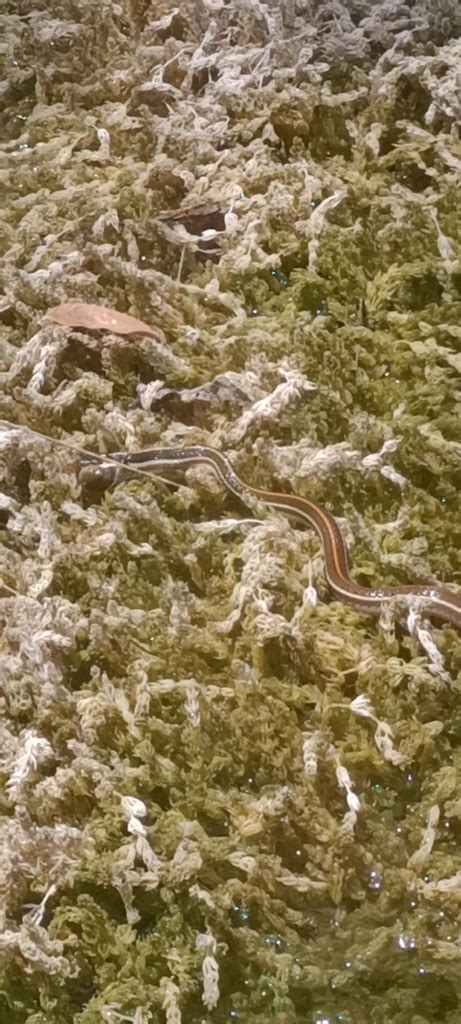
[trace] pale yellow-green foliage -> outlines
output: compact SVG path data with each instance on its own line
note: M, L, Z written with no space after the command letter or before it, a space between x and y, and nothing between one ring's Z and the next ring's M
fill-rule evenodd
M360 583L461 582L460 513L461 392L460 9L456 0L266 0L202 0L39 3L6 2L0 14L0 48L4 64L0 114L0 460L1 772L0 867L0 1020L6 1024L226 1024L426 1024L459 1022L461 639L454 628L408 632L404 608L394 608L378 623L328 597L319 541L260 508L244 510L201 468L166 485L134 478L103 494L90 493L79 484L80 448L99 453L202 442L225 450L245 480L296 492L327 505L340 521ZM155 339L91 333L47 322L46 309L76 299L114 307L153 325ZM162 209L218 202L227 216L207 261L200 238L155 218Z

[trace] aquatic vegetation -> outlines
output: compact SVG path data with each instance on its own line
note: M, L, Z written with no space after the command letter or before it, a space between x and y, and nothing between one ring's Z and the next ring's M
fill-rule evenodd
M459 1021L461 638L452 627L434 630L397 607L376 623L328 596L317 538L256 506L250 517L202 466L168 484L137 478L101 494L80 488L80 453L202 443L226 451L245 480L310 496L338 516L353 553L354 572L363 586L441 581L460 587L460 345L461 333L459 79L461 12L456 1L290 0L93 3L27 6L18 0L0 14L4 83L1 102L0 321L1 428L0 573L2 742L0 1017L10 1024L148 1024L268 1024L430 1024ZM112 310L150 326L153 335L91 334L82 323L51 323L46 311L75 301Z

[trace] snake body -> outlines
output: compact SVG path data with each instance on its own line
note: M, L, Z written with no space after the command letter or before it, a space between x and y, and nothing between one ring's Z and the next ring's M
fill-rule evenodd
M450 623L461 629L461 594L439 584L368 587L359 586L350 575L346 545L336 520L328 510L310 499L296 495L274 492L249 485L241 480L224 454L210 446L201 446L150 449L135 453L118 451L99 463L85 463L81 471L81 480L91 484L97 481L103 486L115 483L132 470L143 475L181 468L185 470L193 466L202 464L209 466L229 491L242 501L251 504L256 499L307 527L315 530L323 544L326 577L329 588L334 597L367 613L379 615L386 604L400 598L420 598L424 611L432 619Z

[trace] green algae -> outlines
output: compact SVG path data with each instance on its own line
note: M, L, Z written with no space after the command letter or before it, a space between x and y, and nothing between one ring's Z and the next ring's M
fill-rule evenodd
M208 443L227 450L245 479L311 496L339 516L349 541L356 578L367 585L441 580L461 584L459 471L461 274L459 262L459 6L450 0L279 4L71 4L63 0L52 12L15 3L1 13L5 83L1 111L0 183L5 196L0 216L2 487L0 510L2 746L0 1017L7 1024L116 1024L240 1024L457 1024L459 1017L461 641L450 626L434 632L435 651L389 617L380 625L328 597L317 540L266 514L254 524L205 472L194 471L174 489L138 478L102 495L81 491L76 452L49 442L38 433L98 452L165 444ZM98 337L47 323L46 309L75 298L114 306L152 323L159 340ZM189 238L178 282L183 239L160 230L159 210L211 199L231 214L214 261L205 261ZM315 585L317 606L304 592Z

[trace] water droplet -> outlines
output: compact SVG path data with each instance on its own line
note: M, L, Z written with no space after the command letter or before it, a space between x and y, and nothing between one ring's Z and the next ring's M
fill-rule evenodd
M232 1009L232 1010L229 1011L229 1017L231 1020L235 1020L238 1019L238 1013L237 1011Z
M319 204L319 200L314 200L314 199L309 202L309 207L310 205L311 209L315 209Z
M270 271L271 276L276 277L278 276L278 272L276 268L272 267Z
M416 949L416 941L414 937L402 934L396 939L396 944L400 950L411 951Z
M369 873L369 878L368 885L370 889L377 890L381 889L382 880L379 874L373 869Z
M250 911L247 907L243 906L239 903L235 903L232 907L232 912L238 917L240 921L245 923L249 920L250 916Z
M254 306L251 310L251 315L253 316L257 316L259 312L259 310L255 307Z
M445 497L442 497L441 499L441 503L442 505L446 505L448 501L449 500Z

